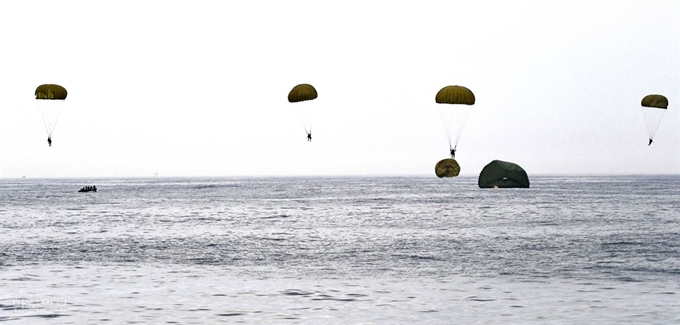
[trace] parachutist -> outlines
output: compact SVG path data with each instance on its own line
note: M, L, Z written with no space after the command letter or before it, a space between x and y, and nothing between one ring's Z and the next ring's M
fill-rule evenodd
M450 152L452 158L455 159L455 155L456 149L454 148L455 149L451 149Z
M312 137L311 133L307 133L307 141L311 141L310 142L312 141Z
M51 137L48 137L47 141L49 146L51 147L52 142Z
M650 138L649 141L648 146L652 144L653 142L652 138L651 140Z

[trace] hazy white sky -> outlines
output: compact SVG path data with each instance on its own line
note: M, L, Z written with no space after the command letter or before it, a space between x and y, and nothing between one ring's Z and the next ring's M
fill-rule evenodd
M531 174L680 174L680 2L675 0L597 1L238 1L23 1L0 2L0 177L193 176L340 175L434 175L434 164L448 155L448 142L433 98L441 87L454 84L468 86L478 98L459 141L457 159L462 167L461 175L477 175L488 161L499 159L518 163ZM55 130L53 147L47 147L45 130L32 92L42 83L58 83L70 92ZM289 90L298 83L312 83L319 91L312 143L307 142L301 125L286 99ZM670 103L651 146L647 146L647 132L639 101L649 93L665 94Z

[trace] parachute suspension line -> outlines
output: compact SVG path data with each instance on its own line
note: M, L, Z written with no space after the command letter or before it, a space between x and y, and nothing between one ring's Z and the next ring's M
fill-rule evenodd
M305 120L299 110L296 110L298 117L298 118L300 121L301 125L303 128L306 134L310 134L311 132L311 125L308 127L305 121Z
M51 138L51 133L48 127L48 123L43 112L42 108L39 107L39 111L40 111L43 122L46 132L49 138L50 136ZM40 103L37 104L40 105Z
M463 129L466 123L468 117L473 107L469 105L456 105L457 107L455 108L456 112L455 122L456 124L454 129L456 133L454 143L454 148L455 150L462 134Z
M645 120L648 133L649 140L653 140L655 134L666 110L666 109L653 108L649 107L643 107L643 113Z
M312 126L313 120L310 116L309 125L309 129L305 131L307 131L307 134L311 135L312 131Z
M52 128L52 130L49 135L51 137L55 130L58 119L60 116L61 111L63 107L63 100L60 101L60 102L58 111L55 119L54 124Z
M452 149L453 145L452 146L452 141L451 126L453 119L452 113L445 107L440 106L439 109L440 116L442 121L445 132L449 146L450 150Z
M37 100L39 108L48 137L52 136L56 127L57 122L64 104L64 100Z
M309 102L300 102L298 103L294 103L294 109L299 120L306 134L311 134L314 109L313 103Z
M465 124L470 112L472 109L472 105L445 105L439 104L439 110L449 144L450 151L456 149Z
M302 125L304 130L306 134L311 134L311 129L312 128L308 129L307 128L304 124Z

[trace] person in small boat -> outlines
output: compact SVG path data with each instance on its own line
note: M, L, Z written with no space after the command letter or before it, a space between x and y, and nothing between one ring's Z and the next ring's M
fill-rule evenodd
M97 190L96 186L93 186L92 189L93 191L97 191Z
M52 142L51 137L48 137L47 141L49 146L51 147Z

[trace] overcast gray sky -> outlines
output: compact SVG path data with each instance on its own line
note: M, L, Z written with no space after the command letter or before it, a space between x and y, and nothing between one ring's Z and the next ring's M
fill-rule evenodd
M445 85L464 85L473 91L477 99L457 146L462 175L475 176L493 158L518 163L531 174L680 174L680 2L673 0L601 1L259 1L1 1L0 2L0 156L0 177L206 176L327 175L434 175L434 163L448 156L448 142L433 97ZM45 130L33 93L37 85L59 83L69 91L54 134L52 147L47 147ZM286 99L289 90L298 83L312 83L318 91L312 143L306 142L304 130ZM651 146L647 146L647 131L639 100L651 93L665 94L670 103Z

